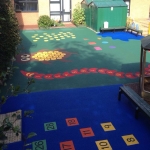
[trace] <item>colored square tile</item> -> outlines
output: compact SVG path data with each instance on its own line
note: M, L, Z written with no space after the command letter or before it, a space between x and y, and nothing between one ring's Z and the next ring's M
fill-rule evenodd
M67 121L66 122L68 126L72 126L79 125L77 118L69 118L65 120Z
M44 123L45 132L46 131L57 130L57 127L56 122L50 122L48 123Z
M93 42L89 42L89 45L95 45L97 43Z
M129 135L122 136L123 139L127 145L128 146L132 145L139 144L139 143L136 138L135 138L133 134Z
M106 122L108 123L101 123L101 125L104 131L111 131L116 130L111 122Z
M36 141L32 142L32 146L33 150L47 150L47 147L46 140L39 140L41 141Z
M94 47L95 50L103 50L99 47Z
M73 142L74 141L66 141L64 142L60 142L60 150L75 150L75 148Z
M84 128L80 129L80 131L82 135L82 137L90 137L95 136L91 127L87 128Z
M98 141L95 141L96 144L98 148L98 150L112 150L112 148L109 142L107 141L109 140L102 140Z

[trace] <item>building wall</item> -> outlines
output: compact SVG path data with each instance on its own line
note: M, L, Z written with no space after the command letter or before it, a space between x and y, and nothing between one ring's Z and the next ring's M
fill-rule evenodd
M149 14L150 0L130 0L130 17L133 18L149 18Z
M72 14L73 12L73 11L76 6L76 4L80 3L84 0L71 0L72 2Z
M39 14L39 16L43 15L47 15L50 16L50 2L49 1L51 0L38 0Z
M50 3L49 1L51 0L38 0L38 6L39 11L37 12L22 12L16 13L16 15L18 19L20 25L37 25L37 21L39 17L39 16L43 15L47 15L50 16ZM150 0L130 0L130 17L135 18L149 18L149 14ZM77 3L81 3L83 1L81 0L71 0L72 2L72 13L73 15L73 11ZM13 2L15 0L12 0L12 4Z
M33 13L27 12L22 13L24 12L21 13L19 12L15 14L17 15L16 16L18 20L20 26L21 25L37 25L37 21L39 17L39 16L38 12L31 12Z

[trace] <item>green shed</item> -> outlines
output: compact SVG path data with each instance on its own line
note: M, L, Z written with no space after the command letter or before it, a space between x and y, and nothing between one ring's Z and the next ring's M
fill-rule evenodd
M126 3L122 0L100 0L98 1L92 1L89 5L89 9L91 9L91 20L90 27L94 30L98 32L99 31L108 30L125 29L126 25L127 13L127 7Z
M85 18L86 25L89 27L91 27L91 9L89 8L89 4L93 1L91 0L83 0L81 3L81 7L84 8Z

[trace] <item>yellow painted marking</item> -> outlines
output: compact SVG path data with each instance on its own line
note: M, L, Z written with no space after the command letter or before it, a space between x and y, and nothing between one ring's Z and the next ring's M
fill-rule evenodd
M46 37L44 37L44 39L49 39Z
M44 36L39 36L42 37Z
M52 38L50 38L50 40L55 40Z
M62 34L57 34L60 35Z
M37 38L35 39L39 39L41 38Z
M44 42L48 42L48 40L44 40Z
M66 38L62 38L60 39L64 39Z
M44 59L37 59L40 61L44 61Z
M57 39L55 40L59 40L61 39Z
M52 57L51 60L56 60L56 58Z
M122 136L123 139L127 145L128 146L132 145L139 144L139 143L136 138L135 138L133 134L129 135Z
M70 36L74 36L76 35L72 35Z
M35 42L37 42L37 40L32 40Z
M98 148L98 150L112 150L112 148L108 140L102 140L98 141L95 141L96 144Z
M111 131L116 130L111 122L106 122L108 123L101 123L101 125L104 131Z
M45 61L49 61L51 59L45 59Z
M32 36L32 38L35 38L35 36Z
M75 38L77 37L73 37L71 38Z
M53 38L57 38L59 37L55 37Z
M57 57L57 59L62 59L64 57Z
M33 34L36 36L38 36L38 34Z

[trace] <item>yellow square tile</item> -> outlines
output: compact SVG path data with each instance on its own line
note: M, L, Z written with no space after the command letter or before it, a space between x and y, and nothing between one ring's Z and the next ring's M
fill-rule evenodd
M101 125L104 131L109 131L116 130L111 122L106 122L108 123L101 123Z
M95 141L96 144L98 148L98 150L112 150L112 148L108 140L102 140L98 141Z
M122 136L123 139L127 145L128 146L132 145L139 144L139 143L136 138L135 138L133 134L129 135Z

